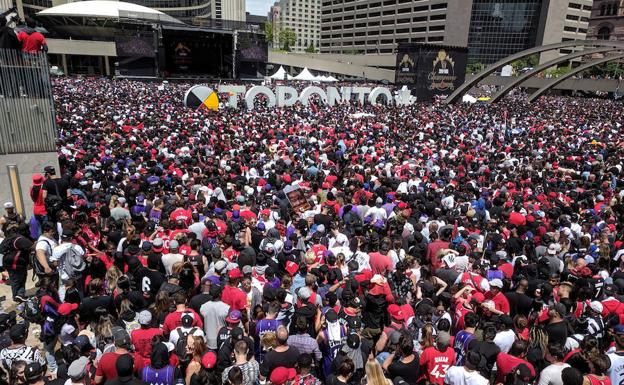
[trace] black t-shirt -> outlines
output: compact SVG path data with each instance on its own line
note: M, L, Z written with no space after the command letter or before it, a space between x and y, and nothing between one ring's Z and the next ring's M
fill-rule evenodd
M475 351L479 353L484 357L486 362L484 363L485 367L481 368L480 366L479 370L487 374L491 371L496 361L498 355L501 351L499 347L495 343L486 341L477 341L470 346L470 350Z
M61 178L57 178L55 179L47 179L43 184L43 190L47 191L47 196L53 195L57 195L65 201L67 197L67 192L69 188L69 185L65 179ZM58 193L56 192L58 188Z
M415 357L412 361L408 363L404 363L400 360L395 358L388 368L388 373L390 378L393 379L400 376L406 382L410 385L416 385L417 381L420 376L419 369L419 358L416 354Z
M101 307L107 310L109 314L116 314L113 298L107 295L92 297L87 297L83 299L79 307L79 313L81 322L88 323L93 321L97 321L95 318L95 312L98 307Z
M149 292L151 296L155 296L162 285L165 281L165 277L161 272L143 267L138 270L135 276L136 278L139 290L144 293Z
M146 300L141 293L134 291L130 291L130 292L117 295L114 299L114 302L117 309L119 309L122 301L125 299L127 299L132 303L133 307L137 312L143 310L147 308L148 304Z
M278 352L274 350L268 351L266 355L264 360L260 366L260 374L266 378L269 378L271 373L275 368L279 367L294 368L296 364L299 355L299 351L294 347L289 347L289 349L284 352Z
M514 317L519 314L529 317L528 316L532 308L533 299L524 293L520 293L513 291L515 292L509 292L504 294L508 300L510 305L510 316Z
M552 323L545 326L545 331L548 336L549 343L559 343L564 347L568 336L568 327L565 321L562 322Z
M347 385L351 383L352 382L343 382L338 379L336 375L332 374L328 376L326 380L326 385Z

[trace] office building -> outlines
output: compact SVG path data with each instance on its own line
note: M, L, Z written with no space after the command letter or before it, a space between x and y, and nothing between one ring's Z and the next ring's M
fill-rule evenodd
M588 39L615 40L624 40L624 1L620 0L615 1L603 0L595 0L591 14L589 23L588 34Z
M268 18L273 25L274 34L273 45L276 49L280 45L279 38L279 32L286 28L293 30L296 36L296 41L295 45L290 47L293 52L302 52L311 46L318 52L320 44L321 4L321 0L281 0L274 3L269 13Z
M488 64L514 53L534 46L573 39L585 39L592 0L534 0L512 1L490 0L322 0L321 13L321 53L393 53L398 43L405 42L433 43L469 47L469 61ZM544 54L541 59L546 60L549 56Z

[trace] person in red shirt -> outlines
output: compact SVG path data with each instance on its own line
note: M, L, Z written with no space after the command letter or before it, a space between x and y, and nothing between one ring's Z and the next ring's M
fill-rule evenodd
M485 299L493 301L495 307L489 309L492 313L500 315L501 314L510 314L510 306L508 300L502 292L503 282L499 279L494 279L489 282L490 287L490 291L485 293Z
M131 353L129 349L131 348L131 339L126 330L123 328L116 326L113 329L113 337L116 350L113 352L104 353L101 358L97 367L95 378L95 384L99 385L111 380L118 378L116 363L121 356L129 354L133 356L134 360L134 373L140 373L144 366L143 358L137 352Z
M170 215L170 220L175 223L179 221L184 222L188 227L192 222L192 214L191 210L184 208L184 201L178 201L178 208L173 211Z
M198 314L192 309L187 307L186 304L187 298L185 294L181 292L177 292L174 296L174 300L176 304L176 310L166 316L163 325L163 335L168 336L171 331L182 325L181 317L183 313L192 313L194 318L193 323L193 327L203 328L203 324L202 317Z
M25 21L26 21L27 28L19 33L17 37L22 47L22 51L28 53L36 53L43 50L47 52L47 44L44 36L39 32L35 31L36 24L35 20L31 18L27 17Z
M536 373L532 364L525 360L529 345L528 341L518 339L513 344L508 354L503 352L498 354L496 361L497 369L497 376L496 383L502 383L509 373L510 373L520 364L524 364L531 370L531 377L535 377Z
M422 353L419 360L421 371L428 382L434 384L443 385L447 369L455 364L455 353L454 349L450 348L450 336L448 332L439 332L437 336L436 346L432 346L425 349Z
M375 274L380 274L385 276L386 272L391 272L393 269L392 261L390 257L378 251L369 253L369 264L374 275Z
M230 306L230 308L241 311L241 313L245 314L244 312L247 306L247 296L238 286L239 281L243 278L243 274L241 273L240 269L236 268L231 270L228 274L228 284L224 288L222 294L222 301Z
M131 340L136 352L144 359L144 364L149 366L152 347L152 339L156 336L162 336L162 331L160 328L152 327L152 315L148 310L143 310L138 315L138 321L141 326L139 329L136 329L131 332Z
M444 236L441 236L441 239L436 239L431 242L427 247L426 260L430 262L431 268L432 273L435 273L436 270L442 267L443 263L439 256L441 250L449 248L450 243L447 238L448 235L446 230ZM438 233L431 233L430 238L432 239L436 237Z

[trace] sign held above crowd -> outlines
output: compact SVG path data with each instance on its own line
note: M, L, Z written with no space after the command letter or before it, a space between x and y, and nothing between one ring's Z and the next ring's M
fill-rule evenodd
M388 87L356 87L344 86L339 89L335 87L322 88L317 86L311 86L304 88L300 94L294 87L286 86L275 86L275 91L265 86L254 86L250 88L240 85L220 85L217 92L206 86L193 86L186 94L184 98L185 106L193 108L205 107L215 111L219 108L215 102L218 98L218 94L228 94L227 107L237 109L239 108L239 95L244 95L246 109L255 109L255 98L262 95L266 98L266 106L271 107L288 107L300 102L304 105L309 105L312 96L316 95L320 101L331 106L350 102L355 98L359 104L379 105L383 96L384 103L404 106L412 104L413 100L410 90L406 88L396 91L394 96Z

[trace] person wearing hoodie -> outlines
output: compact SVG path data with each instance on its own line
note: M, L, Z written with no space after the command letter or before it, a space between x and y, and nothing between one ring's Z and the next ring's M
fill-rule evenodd
M151 360L150 364L142 369L139 378L147 384L152 385L174 385L183 381L183 377L179 368L170 364L169 355L169 347L167 343L159 342L153 345L151 353Z
M20 49L20 43L15 32L11 27L7 26L7 22L5 18L0 18L0 49L13 49L15 50Z

